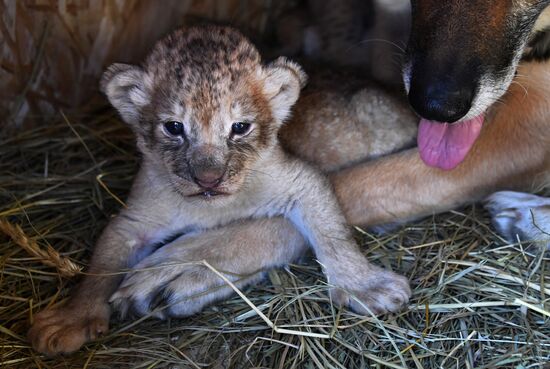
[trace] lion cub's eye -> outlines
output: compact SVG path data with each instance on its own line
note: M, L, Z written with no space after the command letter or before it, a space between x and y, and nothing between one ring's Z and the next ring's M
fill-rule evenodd
M250 123L242 122L235 122L237 123L233 123L231 128L232 130L232 134L241 136L250 131L251 125Z
M183 135L184 131L184 127L182 123L180 122L174 121L170 121L163 124L166 131L167 132L171 135L174 136L179 136Z

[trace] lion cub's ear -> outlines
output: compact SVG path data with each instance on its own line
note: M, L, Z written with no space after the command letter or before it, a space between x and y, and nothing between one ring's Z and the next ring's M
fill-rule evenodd
M104 73L100 82L100 89L107 97L112 105L118 110L124 121L130 124L135 124L139 119L139 114L140 108L146 105L151 101L148 93L145 88L144 73L140 67L126 64L114 63Z
M307 75L297 63L290 61L284 57L281 57L264 67L265 75L266 75L264 89L265 93L269 100L274 116L278 121L283 122L290 114L290 110L299 97L300 91L307 83Z

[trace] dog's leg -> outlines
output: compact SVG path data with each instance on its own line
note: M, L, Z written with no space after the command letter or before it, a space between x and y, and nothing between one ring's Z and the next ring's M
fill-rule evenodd
M146 315L150 313L159 318L171 316L187 316L198 312L210 303L229 297L234 291L230 286L201 262L206 261L240 288L261 279L266 269L285 265L295 260L304 253L307 247L300 233L286 220L282 218L261 219L263 220L240 221L228 226L179 239L159 249L134 267L134 271L127 275L111 300L116 309L123 313L129 311L137 315Z
M333 175L332 178L339 201L349 222L353 224L372 226L383 225L415 219L449 210L459 206L478 201L495 191L507 189L529 189L538 170L528 167L521 168L511 156L492 154L474 159L453 171L447 172L428 167L419 158L417 150L413 149L365 165L357 166ZM491 167L495 168L494 172L487 171Z
M371 162L355 166L331 175L331 179L340 203L349 222L360 225L379 225L416 218L448 210L461 205L481 200L493 192L501 190L528 190L537 185L548 165L546 158L548 154L546 131L546 102L539 101L536 90L532 89L528 99L523 99L524 94L514 90L492 117L488 118L478 139L465 161L452 171L446 171L426 166L421 160L416 148Z
M501 191L490 196L486 201L486 207L490 211L495 228L510 242L514 243L520 240L532 241L543 245L547 248L550 248L550 198L543 197L525 193L506 191Z

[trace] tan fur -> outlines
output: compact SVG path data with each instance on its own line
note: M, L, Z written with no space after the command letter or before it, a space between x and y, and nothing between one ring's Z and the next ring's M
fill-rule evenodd
M197 312L206 304L227 296L232 291L209 270L196 262L206 259L239 286L258 280L263 268L286 264L304 253L304 238L311 244L329 282L332 301L338 305L345 305L362 314L381 313L396 310L411 297L407 279L368 263L355 243L327 179L316 169L282 151L276 139L278 129L296 101L305 77L299 66L283 59L262 66L253 46L237 32L227 28L209 27L174 33L157 45L143 67L115 65L103 76L102 87L109 99L136 133L143 160L125 208L109 224L98 241L91 262L89 272L67 305L42 312L36 316L28 336L36 350L50 354L73 351L106 330L111 309L108 301L124 315L130 310L139 315L153 314L159 317L188 315ZM133 264L132 260L150 252L147 247L182 231L187 234L139 262L114 293L121 279L117 273ZM234 137L231 131L231 122L250 121L253 128L246 135ZM205 187L197 178L220 168L221 182ZM233 245L208 248L212 240L233 231ZM185 134L170 134L164 123L179 119L185 127ZM277 216L287 218L300 233L301 237L281 219L272 220L240 221ZM201 298L206 287L216 287ZM146 268L150 263L164 268ZM155 309L160 302L164 309Z
M280 135L283 146L290 152L316 165L325 172L331 172L358 163L392 153L415 144L417 128L417 118L412 112L405 100L397 94L391 93L368 81L359 80L354 76L333 70L328 77L323 69L313 74L313 79L298 101L291 122L282 128Z

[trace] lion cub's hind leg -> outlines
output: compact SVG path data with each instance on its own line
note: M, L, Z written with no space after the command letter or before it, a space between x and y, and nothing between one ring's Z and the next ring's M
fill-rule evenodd
M239 289L262 279L267 269L286 265L298 259L307 249L305 241L296 229L284 218L276 217L269 219L239 221L221 228L206 231L192 236L180 238L162 247L136 265L126 277L110 301L122 315L129 313L140 316L151 314L159 319L188 316L198 312L211 303L225 299L234 293L234 289L202 262L205 261L221 273Z
M398 94L386 90L372 83L363 81L350 73L336 72L329 75L322 69L313 78L308 89L298 101L291 121L284 125L280 132L280 139L286 150L302 159L314 164L324 172L332 172L351 165L393 153L415 145L418 119L409 107L405 99Z

